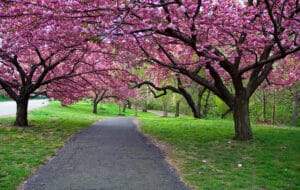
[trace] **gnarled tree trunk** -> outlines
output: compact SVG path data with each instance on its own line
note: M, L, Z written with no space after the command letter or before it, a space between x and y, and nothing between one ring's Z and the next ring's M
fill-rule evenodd
M16 120L14 124L16 126L28 126L28 110L29 96L20 96L17 100L16 102L17 106Z
M195 102L191 102L191 101L186 99L193 113L193 117L196 118L201 119L202 117L202 116L199 109L197 107L194 103Z
M202 118L201 111L200 113L201 101L202 97L205 90L203 89L199 89L198 94L198 103L199 105L196 104L193 98L187 90L182 86L182 82L179 76L180 75L177 75L178 89L180 91L176 93L180 93L185 99L191 109L191 110L193 113L194 118Z
M193 113L193 117L196 118L202 118L202 116L198 106L193 99L193 97L183 88L179 87L179 89L182 95L185 99L191 109L191 110Z
M253 139L253 136L251 128L249 113L249 98L239 95L241 96L236 96L235 99L234 104L232 108L234 120L235 128L235 135L234 139L237 140L241 141L245 141Z

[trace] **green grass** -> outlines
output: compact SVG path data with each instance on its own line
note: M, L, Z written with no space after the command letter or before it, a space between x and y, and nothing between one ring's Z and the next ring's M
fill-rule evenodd
M99 115L92 114L92 107L89 103L83 102L74 105L63 107L57 102L51 102L49 106L30 112L29 117L29 122L31 126L26 128L17 128L12 126L14 119L13 117L0 119L0 190L11 190L16 189L20 182L33 172L31 171L36 168L47 160L51 156L55 156L55 149L61 147L69 136L90 125L97 120L107 117L116 116L119 112L118 107L112 104L105 104L98 108ZM125 113L126 116L134 116L134 111L128 109ZM143 116L148 115L140 112L139 115Z
M196 120L192 118L142 118L142 129L145 133L155 137L161 141L167 142L172 147L169 156L173 163L177 163L180 171L183 175L184 181L197 189L211 189L215 190L232 189L289 189L300 189L300 128L281 128L261 126L253 126L255 140L248 142L239 142L231 140L234 134L233 125L232 121L215 119L211 120ZM243 167L238 167L239 163Z
M282 189L300 189L300 128L282 128L259 126L253 126L255 140L248 142L238 142L230 140L234 134L232 121L215 119L197 120L189 117L179 118L161 118L148 113L139 113L139 118L142 122L142 128L144 132L170 144L172 148L169 156L178 166L186 182L197 189ZM10 190L14 189L36 168L43 163L50 157L55 155L55 149L61 147L69 136L98 120L105 117L118 116L119 108L112 104L104 104L98 109L99 115L91 114L92 106L84 101L74 105L63 107L57 102L51 102L49 106L31 112L29 116L30 128L16 128L12 126L14 118L0 118L0 189ZM125 116L134 116L134 110L127 110ZM242 163L242 167L237 166Z

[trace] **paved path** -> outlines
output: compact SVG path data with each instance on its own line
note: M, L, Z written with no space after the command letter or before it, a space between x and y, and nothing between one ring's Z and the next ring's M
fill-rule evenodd
M15 115L16 113L16 105L15 101L8 101L6 102L0 102L0 117L10 116L11 115ZM48 105L48 100L44 100L46 99L42 100L30 100L29 103L28 110L30 110L42 107Z
M163 117L163 111L157 110L147 110L148 112L153 113L161 117ZM175 113L169 112L168 113L168 117L175 117ZM188 117L185 115L181 114L178 116L183 117Z
M172 190L187 189L179 180L177 175L169 168L162 155L157 148L147 142L146 138L138 132L132 118L115 118L104 120L74 135L57 154L57 156L39 169L36 174L25 183L25 190L113 190L117 189L128 190Z
M163 117L163 111L157 110L147 110L147 112L153 113L161 117ZM169 111L167 116L170 117L175 117L175 114L170 112Z

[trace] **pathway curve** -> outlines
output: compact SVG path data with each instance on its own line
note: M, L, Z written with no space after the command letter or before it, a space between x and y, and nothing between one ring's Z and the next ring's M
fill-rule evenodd
M157 110L147 110L147 112L153 113L161 117L163 117L163 111ZM168 117L175 117L175 114L173 113L168 112Z
M15 101L8 101L4 102L0 102L0 117L4 117L17 114L16 113L16 105ZM38 108L48 105L48 100L46 99L42 99L44 100L31 100L29 101L28 110L32 110Z
M172 190L187 189L179 179L176 173L170 169L159 150L153 145L148 143L145 137L138 131L133 118L114 118L104 120L76 134L67 142L63 148L58 151L57 156L39 169L36 174L25 182L25 190L109 190L113 189L132 190Z
M159 117L163 117L163 111L157 110L149 110L148 108L147 112L153 113L159 116ZM175 113L171 112L168 112L168 117L175 117ZM180 113L180 117L187 117L187 115L181 114Z

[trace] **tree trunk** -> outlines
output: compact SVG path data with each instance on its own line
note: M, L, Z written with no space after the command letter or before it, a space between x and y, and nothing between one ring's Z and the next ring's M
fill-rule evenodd
M97 103L97 101L93 101L93 113L96 114L97 114L98 101Z
M193 113L194 118L202 118L201 111L200 113L200 108L198 107L197 106L193 98L190 94L182 85L182 84L181 80L179 76L177 76L178 85L178 89L180 93L185 99L187 102ZM198 94L198 101L200 101L200 105L197 105L200 106L201 108L201 99L204 92L206 88L204 88L203 91L199 89Z
M16 101L17 107L16 120L14 124L16 126L28 126L28 108L29 96L27 97L21 97Z
M266 106L267 102L267 99L265 90L262 90L263 100L263 122L267 122L266 112L266 108L267 104Z
M132 104L130 100L127 100L127 103L128 109L132 109Z
M211 91L209 90L206 97L205 104L204 108L203 113L204 116L208 115L209 107L209 100Z
M97 108L99 101L100 103L99 94L97 92L93 92L95 93L95 97L94 97L92 102L93 106L93 113L96 114L97 114Z
M184 96L184 97L186 100L193 113L193 117L196 118L200 118L198 119L202 118L201 112L200 114L198 107L197 109L197 106L193 100L191 96Z
M196 118L201 119L202 117L201 113L199 111L196 107L197 106L194 107L190 105L191 108L193 113L193 117Z
M223 120L231 111L230 107L229 109L222 114L221 117Z
M121 115L121 104L119 104L119 115Z
M175 117L179 117L179 113L180 115L179 111L180 105L180 101L177 101L176 104L176 108Z
M123 109L122 112L124 113L126 110L127 105L127 101L125 101L123 105Z
M272 125L276 124L275 123L275 119L276 105L276 90L274 90L273 95L273 99L272 114Z
M237 140L241 141L245 141L253 139L253 136L250 123L249 110L249 99L246 99L248 98L241 96L243 97L236 96L235 99L234 105L232 109L233 110L233 114L235 127L235 135L234 139Z
M294 95L293 106L293 114L292 119L292 123L295 127L297 124L298 115L298 111L300 96L300 92L296 91Z
M193 98L185 89L181 88L180 91L181 89L181 93L182 95L185 99L191 109L191 110L193 113L193 117L196 118L202 118L202 116L199 109L198 108L196 104L193 99Z
M197 114L196 112L197 117L195 118L199 118L203 117L201 116L202 100L204 94L207 88L204 87L204 88L199 87L198 90L198 95L197 93L198 98L196 107L197 111L196 110Z
M258 104L258 100L257 102L256 97L254 97L254 101L255 113L255 122L258 122L259 121L258 110L257 106Z
M143 105L142 112L147 112L148 106L147 101L145 101Z
M137 103L134 104L135 112L135 117L139 116L138 115L138 107Z
M167 102L165 101L163 101L163 117L167 117L168 115Z

